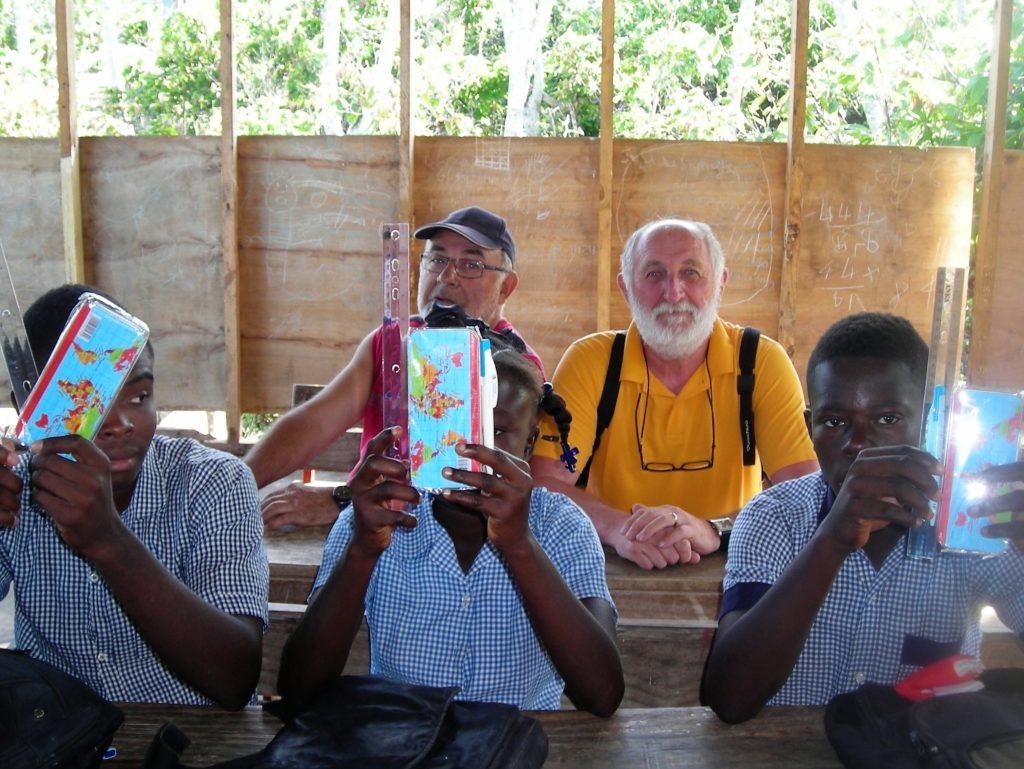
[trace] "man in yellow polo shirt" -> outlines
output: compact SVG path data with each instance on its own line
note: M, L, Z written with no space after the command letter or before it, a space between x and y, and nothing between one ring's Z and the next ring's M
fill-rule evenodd
M598 409L616 331L600 332L576 341L565 353L554 374L554 387L565 399L572 416L571 441L579 450L576 472L570 473L560 461L555 423L544 421L531 465L536 483L568 494L591 516L602 542L615 548L619 555L649 569L697 562L701 556L718 550L737 512L761 489L763 471L775 484L819 469L803 417L804 401L801 385L791 361L777 341L762 336L757 347L752 400L756 427L756 460L744 466L738 388L740 338L744 328L717 318L728 275L722 250L708 224L667 218L649 223L631 235L622 253L618 284L634 316L626 335L614 412L594 454L586 489L576 488L577 477L590 460L596 432Z

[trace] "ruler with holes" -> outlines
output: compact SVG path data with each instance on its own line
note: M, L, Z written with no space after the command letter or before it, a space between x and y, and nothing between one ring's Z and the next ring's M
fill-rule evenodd
M405 223L386 223L381 226L382 244L382 273L383 303L381 375L383 423L385 427L400 426L403 430L401 437L388 450L387 455L399 459L408 459L408 392L405 342L409 331L409 225Z

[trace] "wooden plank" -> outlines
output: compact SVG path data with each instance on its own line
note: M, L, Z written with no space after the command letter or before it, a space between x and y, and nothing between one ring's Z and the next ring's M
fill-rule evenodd
M379 224L397 217L398 138L394 136L298 137L240 137L238 141L240 199L239 221L242 411L283 411L290 403L293 382L327 382L348 362L358 342L380 322L380 251Z
M598 142L592 139L419 137L416 146L416 222L432 222L461 207L475 203L507 218L516 246L520 285L505 307L508 317L542 358L550 375L568 343L594 330L595 264L598 238L596 214L598 199Z
M415 180L414 167L415 136L411 126L412 98L411 75L412 47L411 41L412 25L411 0L400 0L399 8L400 16L399 89L400 110L399 145L399 180L398 185L399 203L398 210L399 222L413 223L413 201Z
M241 422L240 327L239 308L237 216L238 202L237 157L235 119L235 66L233 10L233 0L220 0L220 57L219 70L221 93L221 112L222 130L220 140L221 172L221 236L223 251L225 369L225 416L228 442L238 442Z
M803 375L809 353L825 328L843 316L865 310L888 311L907 317L925 338L929 338L935 271L938 266L966 267L970 248L973 189L973 151L965 148L828 147L822 145L805 145L804 218L800 233L798 282L801 300L796 313L794 363Z
M707 222L713 229L724 250L729 277L720 312L725 319L745 325L754 325L773 338L778 332L779 284L782 259L786 146L779 144L757 144L624 140L616 140L615 168L619 170L614 202L613 251L620 253L626 238L641 224L660 217L682 217ZM612 309L612 327L625 328L630 317L626 302L620 298Z
M89 282L91 277L86 271L84 256L80 168L77 126L77 105L76 94L74 4L73 0L56 0L56 27L59 131L62 220L66 280L73 282Z
M599 153L599 191L597 213L597 242L596 307L595 330L610 329L612 296L618 294L613 278L618 269L613 269L612 252L612 212L614 181L614 125L613 120L615 45L615 0L602 0L602 44Z
M978 213L978 237L975 263L973 312L968 380L977 386L1003 386L1019 388L1024 367L1019 358L1013 363L1014 348L1023 349L1019 332L1019 294L1008 304L996 303L997 269L1001 260L1012 270L1020 264L1020 240L1006 252L1000 246L1004 230L1001 208L1004 199L1014 208L1019 208L1011 191L1007 189L1006 149L1005 144L1013 5L1012 0L998 0L995 18L983 161L981 194ZM996 345L995 336L1012 344L1009 349ZM1015 333L1008 335L995 328L1013 327ZM1000 284L1005 270L999 270ZM1009 365L998 365L1005 360Z
M81 140L83 217L86 248L92 259L95 282L145 320L152 330L159 387L156 394L161 409L223 409L225 402L224 284L222 257L219 139L212 137L159 137L85 138Z
M1006 150L1003 162L1000 211L996 232L989 242L995 246L987 258L989 277L979 278L990 288L987 301L975 295L968 380L977 386L1013 390L1020 389L1024 380L1024 336L1020 332L1021 298L1024 294L1024 186L1024 150ZM975 346L979 320L985 328L985 344ZM981 266L981 257L979 253L979 270Z
M679 707L699 704L699 686L704 664L717 624L712 620L686 620L620 619L616 633L626 686L622 707ZM275 696L281 656L285 642L300 621L304 606L276 604L272 606L270 624L263 643L263 665L258 693L262 696ZM1024 667L1024 646L1019 637L997 621L991 622L984 629L981 651L981 659L987 667ZM360 630L344 670L346 674L366 673L369 668L369 637L364 623Z
M794 326L796 320L799 238L803 214L804 170L804 139L807 89L807 57L809 14L809 0L793 0L791 25L793 54L791 64L789 110L789 128L787 144L786 215L784 231L783 262L781 272L778 339L789 355L793 355L795 349Z
M23 311L46 290L65 281L61 201L61 185L59 143L57 139L16 139L0 137L0 230L0 242L3 246L20 305ZM6 394L11 390L6 366L0 364L0 391Z
M677 623L654 624L645 622L630 621L620 623L617 629L617 640L622 661L626 688L622 707L673 707L699 704L699 689L700 675L714 630L714 624L700 623L683 624ZM262 696L276 696L281 657L286 641L300 621L304 607L276 603L272 608L269 627L263 642L263 664L258 692ZM367 673L369 669L369 636L364 622L357 636L344 669L345 674Z
M711 622L717 618L725 560L725 555L715 554L692 566L647 571L620 557L611 548L605 548L607 582L620 618ZM323 545L330 530L329 526L295 528L288 531L268 531L263 535L270 563L270 600L277 602L304 602L310 591L321 561Z

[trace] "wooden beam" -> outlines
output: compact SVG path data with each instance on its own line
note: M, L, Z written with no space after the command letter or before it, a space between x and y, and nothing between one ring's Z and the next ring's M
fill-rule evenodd
M804 177L804 140L806 105L809 0L793 0L791 26L792 52L790 90L789 132L787 141L786 208L783 251L780 284L778 340L792 358L795 350L795 336L794 329L796 322L799 239L802 216Z
M399 143L399 221L413 224L414 150L414 137L411 128L411 59L411 32L412 28L411 9L411 0L400 0L400 27L399 76L400 120Z
M233 40L233 0L220 0L220 71L222 132L220 145L221 165L221 228L223 253L222 262L224 289L225 368L225 407L228 444L238 443L241 420L241 388L239 267L237 221L238 201L237 150L235 119L235 79L236 73Z
M59 95L59 129L61 204L66 278L70 282L91 282L85 270L82 228L79 149L77 132L75 58L74 9L74 0L57 0L56 5L57 67Z
M981 197L978 213L978 232L973 292L971 346L968 358L968 381L981 386L987 383L986 365L996 353L990 348L995 312L993 301L996 276L1001 193L1003 189L1005 144L1009 79L1010 41L1014 0L998 0L996 13L989 79L989 93L983 161Z
M597 267L596 330L606 330L610 327L612 259L611 250L612 229L613 165L614 130L613 125L615 37L615 0L602 0L602 46L599 153L599 188L597 218Z

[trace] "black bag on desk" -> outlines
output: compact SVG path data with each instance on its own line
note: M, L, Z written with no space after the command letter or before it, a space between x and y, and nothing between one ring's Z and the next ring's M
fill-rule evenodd
M98 766L117 729L123 721L123 713L79 680L23 652L0 648L0 768L5 769L91 769Z
M404 684L373 676L340 676L308 707L295 714L284 713L287 722L270 744L257 754L216 765L215 769L536 769L542 766L547 755L548 741L539 722L507 704L453 701L457 688L437 688ZM147 753L145 769L187 769L178 759L190 741L172 724L164 724Z
M844 766L850 768L878 767L886 769L1019 769L1024 766L1024 669L994 669L981 674L980 679L985 685L984 690L934 697L918 702L906 700L889 687L869 683L856 690L836 697L827 705L825 716L826 733Z

